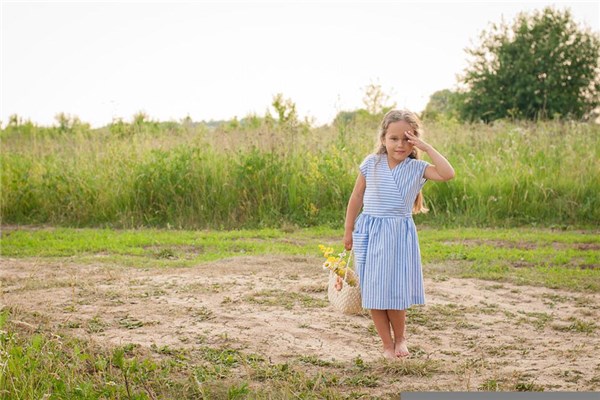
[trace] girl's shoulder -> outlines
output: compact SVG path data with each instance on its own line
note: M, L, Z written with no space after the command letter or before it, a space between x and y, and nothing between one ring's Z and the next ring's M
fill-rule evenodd
M375 162L379 160L381 157L381 155L373 153L372 153L368 155L367 155L362 162L359 168L361 172L364 176L368 176L368 170L372 168L374 166Z
M383 156L386 156L383 154L371 153L366 156L361 164L373 163L381 160Z

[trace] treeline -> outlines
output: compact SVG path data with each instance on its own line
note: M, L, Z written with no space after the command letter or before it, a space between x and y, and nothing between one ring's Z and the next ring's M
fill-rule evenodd
M561 11L548 6L542 10L519 14L511 24L504 22L492 25L481 33L479 45L466 49L469 66L459 78L459 90L444 89L433 94L424 112L426 118L454 118L460 121L479 121L490 122L498 119L541 120L555 119L566 120L595 120L600 114L600 35L586 27L579 26L573 19L569 9Z

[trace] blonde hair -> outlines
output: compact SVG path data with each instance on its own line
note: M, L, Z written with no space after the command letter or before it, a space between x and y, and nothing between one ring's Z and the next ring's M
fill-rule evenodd
M386 154L387 152L383 142L388 128L391 123L403 121L409 124L413 131L415 136L422 137L423 133L422 123L416 114L408 110L390 110L384 117L381 123L378 135L377 146L375 152L377 154ZM414 214L425 213L429 211L424 205L424 200L422 191L419 191L415 200L412 211ZM414 159L421 159L420 150L414 147L411 153L408 157Z

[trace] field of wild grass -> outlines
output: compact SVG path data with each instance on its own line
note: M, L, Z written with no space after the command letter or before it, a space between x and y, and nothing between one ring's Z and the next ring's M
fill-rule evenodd
M313 128L305 124L288 125L257 118L239 122L235 120L217 127L187 122L160 123L142 120L131 124L120 122L95 130L84 124L45 129L31 124L10 125L1 131L1 216L3 224L48 224L57 226L130 228L136 227L215 228L247 228L328 225L334 227L342 226L346 205L361 161L374 147L378 123L342 123ZM417 223L441 226L468 226L491 227L529 226L572 228L597 227L600 221L600 125L571 122L498 122L493 125L425 121L426 139L446 156L456 168L457 178L449 183L428 183L423 191L430 214L416 217Z

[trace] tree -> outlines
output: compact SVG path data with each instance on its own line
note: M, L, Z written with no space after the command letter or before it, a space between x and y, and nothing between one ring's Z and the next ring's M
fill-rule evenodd
M339 111L334 120L332 125L341 126L360 123L372 125L373 124L378 125L384 114L396 107L396 102L390 102L392 96L383 90L380 84L371 83L363 88L364 92L363 99L364 108L359 109L352 111Z
M382 113L386 110L390 110L396 106L396 103L386 104L390 101L391 96L383 90L381 84L375 84L371 82L371 83L364 88L365 94L364 92L363 103L365 106L367 111L372 115L378 115Z
M274 96L272 104L273 107L277 113L279 122L282 126L295 126L298 122L298 115L296 109L296 104L290 99L285 99L281 93L279 93Z
M83 130L85 131L90 129L90 125L87 123L82 123L78 116L73 116L61 112L55 115L55 119L58 124L58 131L62 133L72 133L78 130Z
M599 104L600 80L600 36L587 29L579 28L573 20L569 10L561 11L549 7L531 14L520 13L511 27L504 23L492 25L491 30L482 32L480 47L466 50L472 59L461 82L468 88L460 111L463 117L470 120L492 121L499 118L540 119L563 117L579 119L586 116Z
M272 106L275 110L278 118L277 125L285 131L292 133L308 133L311 124L310 120L307 116L301 121L296 108L296 104L289 98L285 99L282 93L278 93L273 97ZM268 109L263 121L268 125L273 125L274 121Z
M460 119L461 105L464 101L464 94L459 92L446 89L434 92L431 96L422 114L422 118L425 119L434 120L443 118L448 119Z

